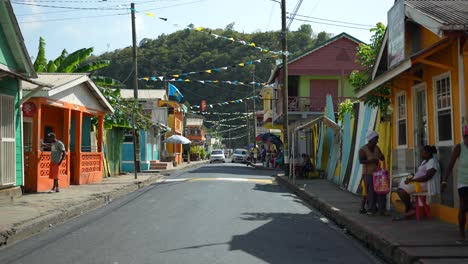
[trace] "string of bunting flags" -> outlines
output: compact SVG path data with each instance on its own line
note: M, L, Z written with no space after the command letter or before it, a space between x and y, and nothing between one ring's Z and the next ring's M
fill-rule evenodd
M232 81L211 80L194 80L186 78L186 79L181 78L175 79L177 78L173 78L165 81L172 82L196 82L204 84L209 83L221 83L235 85L249 85L264 86L268 83L265 82L241 82L236 80ZM156 77L144 77L142 78L138 78L139 80L152 81L164 81L164 77L162 80Z
M228 132L242 128L246 127L248 125L243 125L233 128L221 131L215 131L215 133L223 133Z
M214 120L206 120L203 122L210 123L216 123L227 122L235 120L244 119L247 117L245 116L236 116L238 117L228 118L230 119Z
M231 65L229 66L220 67L208 69L201 71L195 71L183 73L167 75L168 76L162 76L142 77L137 79L141 80L152 81L177 80L173 78L179 78L184 77L189 75L202 74L210 74L218 72L225 71L232 68L240 67L244 67L248 65L252 65L255 63L260 63L263 61L273 60L277 58L279 56L273 56L269 58L259 59L258 59Z
M234 140L242 138L247 136L248 135L247 133L239 136L228 138L222 138L222 141L229 140Z
M216 103L207 105L208 106L211 108L213 108L213 106L220 106L232 104L237 103L242 103L244 99L245 100L249 100L258 98L258 96L252 96L248 97L245 97L247 98L233 100L220 103ZM192 109L195 108L197 108L197 109L201 107L200 105L194 105L189 107Z
M189 113L205 115L230 115L228 116L235 115L242 115L246 116L248 115L252 115L252 113L238 112L231 112L233 113L225 112L205 112L189 111Z
M255 44L254 42L250 42L242 40L237 40L232 37L229 38L227 37L215 34L210 30L208 30L202 27L197 27L195 28L188 28L188 29L207 34L215 38L215 39L219 39L218 38L230 41L233 43L235 43L254 48L264 53L271 53L276 55L281 56L283 55L283 51L273 51L269 49L260 47ZM289 56L290 54L287 50L284 55Z

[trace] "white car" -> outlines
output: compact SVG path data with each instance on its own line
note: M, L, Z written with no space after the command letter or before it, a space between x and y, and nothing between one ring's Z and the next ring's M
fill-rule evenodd
M212 163L218 161L224 163L225 163L225 158L224 151L220 149L215 149L217 150L213 150L210 155L210 163Z
M247 159L247 155L248 151L245 149L235 149L231 158L232 159L232 163L238 162L242 163L246 163Z

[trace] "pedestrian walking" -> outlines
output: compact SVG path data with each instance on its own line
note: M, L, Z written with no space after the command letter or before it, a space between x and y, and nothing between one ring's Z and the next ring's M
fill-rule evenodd
M60 166L66 155L66 151L63 142L57 139L55 134L53 133L49 133L48 136L51 143L49 144L51 148L51 157L50 164L49 168L50 168L49 178L54 180L53 181L53 186L50 192L59 192L59 183L58 185L59 177L59 170Z
M362 177L364 180L366 189L367 213L371 215L377 213L377 212L381 215L387 215L386 210L386 195L381 194L377 194L374 190L373 179L373 173L377 171L380 162L385 160L383 155L380 149L377 145L379 137L378 133L374 131L368 133L367 138L368 143L360 148L359 153L359 160L363 167L363 172Z
M456 242L459 244L463 244L466 243L465 236L465 232L466 214L468 211L468 126L465 125L463 129L463 143L457 144L453 150L452 155L450 159L446 170L442 179L441 185L442 193L447 186L447 181L448 177L452 172L455 163L458 159L457 166L457 185L459 197L459 210L458 214L459 234L459 238Z

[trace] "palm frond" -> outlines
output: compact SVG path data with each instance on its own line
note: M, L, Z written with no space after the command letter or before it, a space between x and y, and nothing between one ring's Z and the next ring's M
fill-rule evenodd
M54 64L57 66L60 66L65 59L68 55L68 53L66 49L64 49L59 57L58 57L54 60Z
M54 61L51 60L47 65L47 72L56 72L57 68L56 63L55 65Z
M89 57L89 55L93 52L93 48L83 48L72 53L67 56L58 68L56 72L60 72L69 73L74 72L78 65L80 64Z
M74 72L81 73L86 72L90 72L99 69L109 66L110 62L110 60L98 60L100 61L96 61L85 64L81 66L74 70Z
M36 72L42 72L47 69L46 68L47 64L47 60L45 56L45 40L41 37L40 36L39 42L38 53L36 57L36 59L33 66Z

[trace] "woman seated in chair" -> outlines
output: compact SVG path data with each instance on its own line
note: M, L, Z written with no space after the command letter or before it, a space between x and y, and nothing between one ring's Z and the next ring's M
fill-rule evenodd
M426 145L424 146L421 154L422 162L418 168L416 174L413 176L409 176L404 180L402 179L399 185L397 192L401 200L405 206L405 213L404 217L408 218L414 215L415 211L411 202L411 194L419 192L430 192L429 195L437 194L439 190L438 186L440 181L440 168L438 160L433 155L437 153L437 149L433 146Z

